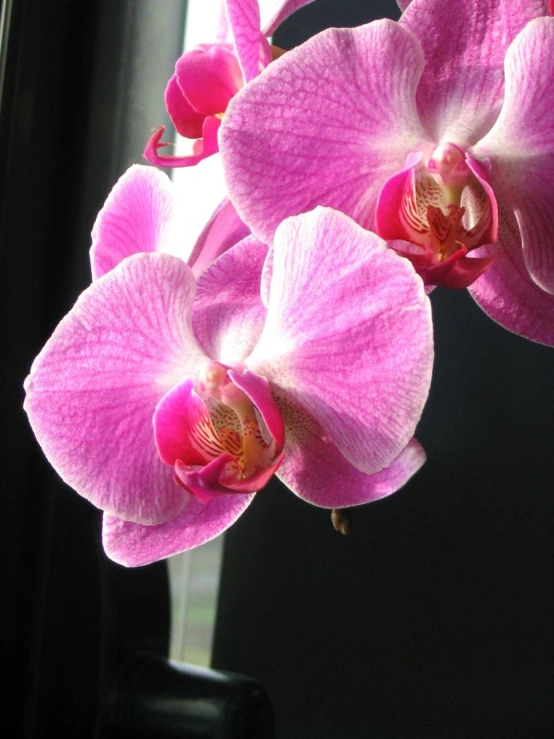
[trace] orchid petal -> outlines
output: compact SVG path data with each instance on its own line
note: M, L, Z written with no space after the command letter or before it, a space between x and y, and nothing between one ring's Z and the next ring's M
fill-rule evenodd
M418 231L423 235L427 228L422 224L420 215L416 204L407 199L408 194L413 193L414 187L415 169L418 165L421 157L412 155L403 169L386 180L378 195L375 216L375 232L387 241L396 240L414 241L414 232ZM404 207L407 200L410 206L409 208Z
M230 100L243 85L242 73L235 55L231 49L220 45L213 45L206 48L196 48L183 54L176 64L175 73L179 86L190 104L198 112L208 116L218 115L225 111Z
M309 423L302 428L297 421L293 431L286 414L287 430L287 446L283 462L276 475L299 497L311 504L326 508L344 508L363 504L377 500L396 492L402 486L421 468L426 458L424 450L416 440L412 439L387 468L373 474L365 474L350 464L329 439L311 432Z
M185 498L185 505L180 514L170 521L161 525L147 526L132 523L113 516L104 515L103 524L103 543L106 553L112 560L129 567L141 566L192 549L213 539L224 531L235 522L253 500L254 495L232 495L222 496L205 503L181 490Z
M92 232L92 243L90 255L93 280L97 279L111 270L126 257L141 252L174 251L177 241L173 227L176 208L176 198L173 186L167 175L153 168L140 165L132 165L114 186L96 220Z
M208 357L229 365L239 363L249 355L259 338L265 321L266 311L260 299L260 276L267 250L266 246L253 237L248 237L218 258L198 280L196 297L193 310L193 328L198 341Z
M257 374L267 377L271 385L300 405L319 423L331 440L354 466L368 474L380 471L395 459L411 438L428 393L433 359L430 307L421 282L407 261L399 257L376 235L364 230L340 212L319 208L314 211L285 221L277 230L274 244L273 269L267 318L260 341L245 364Z
M184 95L178 83L176 75L173 75L166 86L165 93L165 102L168 113L176 130L181 136L194 139L202 136L203 123L206 116L202 113L195 110Z
M258 76L261 70L262 41L267 47L267 42L260 30L260 12L258 0L227 0L227 10L230 27L233 35L236 52L242 71L245 83Z
M229 192L240 216L263 241L271 241L274 230L285 217L307 211L318 204L331 206L346 213L366 227L372 224L374 207L383 172L399 171L410 151L419 148L424 135L415 106L415 92L423 66L421 46L413 35L392 21L382 20L354 29L328 29L274 62L233 99L227 111L220 133L220 142Z
M499 238L500 253L496 261L469 289L470 293L486 314L505 328L530 340L550 346L554 346L554 296L546 292L536 285L530 277L524 263L518 226L512 213L502 208L500 221ZM478 251L489 251L489 246Z
M273 247L269 248L263 267L260 282L260 294L263 305L267 308L269 301L269 297L273 266Z
M410 4L411 0L397 0L397 3L401 11L405 11L409 4Z
M477 146L475 155L490 156L493 163L491 177L505 199L515 212L521 233L525 264L535 282L549 293L554 293L554 124L552 113L554 102L554 19L549 17L532 21L516 38L506 53L506 90L504 104L494 128Z
M505 53L511 41L528 22L545 13L544 0L456 0L454 9L451 0L412 0L398 23L412 31L422 43L426 64L417 93L417 101L422 121L436 142L448 141L463 147L475 144L491 127L502 105L504 77L503 64Z
M110 514L142 524L163 523L178 514L185 502L185 496L172 480L172 470L160 461L154 443L152 416L159 399L185 376L194 376L203 356L193 336L190 316L194 294L194 279L190 270L181 260L162 254L140 254L128 258L83 293L72 310L62 321L35 361L26 382L27 397L25 405L33 430L47 457L63 479L81 495Z
M248 228L239 217L233 205L229 199L225 198L218 206L201 233L188 260L189 265L196 276L200 275L216 258L250 234Z

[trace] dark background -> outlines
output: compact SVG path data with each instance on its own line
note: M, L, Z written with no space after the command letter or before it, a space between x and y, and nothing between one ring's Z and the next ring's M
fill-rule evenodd
M436 290L433 296L437 354L432 392L417 435L429 453L426 466L405 488L390 498L354 511L354 533L344 538L332 530L328 512L305 505L276 482L263 492L227 535L214 652L214 666L259 677L274 701L279 739L467 739L550 739L554 736L553 683L554 589L552 585L553 524L554 352L508 333L485 316L467 294ZM130 163L138 161L151 126L163 119L162 91L180 49L184 2L140 0L5 0L1 61L0 175L3 191L0 229L2 362L2 612L3 725L12 737L72 736L105 738L104 723L120 656L142 648L162 655L167 648L169 612L164 564L128 571L105 560L99 547L99 512L66 488L45 462L21 411L23 380L36 353L89 280L87 252L91 225L111 186ZM398 17L396 3L373 0L317 0L283 24L274 42L287 49L329 25L354 25L386 15Z

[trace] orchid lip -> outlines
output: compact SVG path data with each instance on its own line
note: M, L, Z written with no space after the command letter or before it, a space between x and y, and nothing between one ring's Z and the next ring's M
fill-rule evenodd
M411 243L414 248L400 250L401 255L409 259L426 284L452 286L452 270L454 263L464 260L453 271L463 273L463 277L453 282L467 287L495 260L472 260L473 264L466 264L466 253L478 247L496 242L498 224L496 199L485 177L486 167L481 167L458 146L450 143L441 143L430 155L426 164L423 156L410 155L403 170L390 178L380 191L376 213L376 232L389 241L399 240ZM448 269L436 269L445 262L449 262Z
M167 393L157 406L154 418L155 439L161 461L174 467L177 484L203 499L208 498L210 488L214 494L238 492L252 493L264 484L281 462L284 438L280 433L282 422L265 379L248 372L244 391L241 386L242 373L238 370L233 372L223 364L209 360L200 371L196 380L188 379ZM248 391L255 387L253 395ZM277 414L279 422L274 422Z

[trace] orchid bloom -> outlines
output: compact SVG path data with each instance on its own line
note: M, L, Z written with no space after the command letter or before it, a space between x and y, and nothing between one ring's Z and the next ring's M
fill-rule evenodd
M285 221L277 230L272 250L251 236L218 258L197 280L182 259L160 251L130 255L93 282L55 331L35 361L27 381L25 406L33 429L48 459L66 482L104 512L103 546L110 557L129 566L144 564L200 545L231 526L274 472L296 495L320 507L342 508L372 501L398 490L424 462L424 451L412 437L429 389L433 354L429 301L411 265L386 247L386 243L337 211L320 209ZM112 222L115 241L165 233L158 229L163 204L155 198L136 200L142 224L116 217ZM104 212L103 238L108 238L109 220ZM338 268L334 254L338 248L342 256Z
M281 50L271 47L266 37L271 35L277 26L294 11L313 0L222 0L218 27L215 40L186 52L177 60L174 73L165 89L165 100L168 113L179 135L194 140L191 154L182 157L161 155L157 151L168 144L161 141L165 130L163 126L158 127L148 141L144 154L147 160L159 166L176 167L192 166L218 151L217 134L224 114L230 101L241 88L264 70L272 59L280 55Z
M451 0L411 0L398 23L383 19L355 29L328 29L274 63L233 100L219 134L229 194L239 214L255 235L268 242L281 219L323 204L343 211L365 228L375 230L410 260L428 285L467 286L479 305L502 326L531 339L554 346L554 119L551 114L554 85L554 21L544 0L456 0L454 31Z
M224 199L216 209L191 249L185 238L185 226L182 222L185 215L185 204L181 203L175 186L166 174L152 167L133 164L120 178L110 193L93 226L90 255L92 276L95 280L110 271L125 258L138 253L160 252L176 256L187 262L195 276L199 275L222 253L250 234L249 230L239 218L229 199Z

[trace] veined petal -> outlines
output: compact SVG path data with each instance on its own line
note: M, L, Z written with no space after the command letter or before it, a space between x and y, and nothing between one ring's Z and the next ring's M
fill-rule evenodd
M203 356L193 335L190 316L194 294L194 279L189 268L179 259L164 254L139 254L126 259L112 271L92 284L80 297L73 309L62 321L35 361L26 382L26 408L32 428L48 459L63 479L81 495L110 514L141 524L163 523L178 514L185 502L184 494L172 481L172 470L160 461L154 442L152 416L159 399L184 377L194 376Z
M528 24L511 45L506 55L506 90L504 104L495 126L475 148L476 156L490 156L492 162L491 179L516 214L522 238L523 254L528 271L537 284L549 293L554 293L554 119L552 113L554 105L554 17L536 19Z
M354 29L329 29L278 59L233 99L227 111L220 133L220 144L230 196L240 216L263 241L270 242L276 227L285 217L307 211L317 205L328 205L343 211L365 226L371 226L377 193L384 179L401 168L410 151L419 149L424 136L415 107L415 92L423 66L421 46L413 35L392 21L382 20Z
M181 491L185 498L185 505L180 514L170 521L161 525L147 526L133 523L108 515L104 515L102 532L104 549L111 559L123 565L131 567L144 565L194 548L211 540L220 534L236 521L252 501L254 496L245 494L221 496L205 503L193 496Z
M294 451L287 449L282 463L276 474L297 496L310 503L326 508L343 508L360 505L381 499L397 491L419 470L426 460L425 451L414 438L390 465L379 472L368 474L361 472L348 462L333 443L327 439L313 437L309 442L306 438Z
M168 176L154 168L140 165L133 165L123 175L114 186L96 220L92 232L92 244L90 252L92 275L94 280L112 270L125 257L142 252L176 252L177 236L173 229L176 206L176 196L172 183Z
M530 278L523 259L519 230L514 215L502 208L501 213L499 233L499 254L496 261L468 290L485 313L505 328L528 339L554 347L554 296L544 291ZM478 251L487 252L487 247Z
M226 197L218 206L202 231L193 249L187 262L196 276L200 275L216 258L250 234L248 227L242 222L230 200Z
M260 29L260 11L258 0L227 0L227 14L234 41L236 51L242 71L245 83L256 77L266 65L261 66L263 57L268 48L267 42Z
M399 22L414 33L422 43L426 64L417 93L418 108L423 122L435 142L448 141L463 147L475 144L492 126L502 106L504 80L503 63L506 51L510 43L529 21L545 14L544 0L458 0L453 4L451 0L412 0Z
M266 246L253 237L248 237L221 256L198 279L196 297L193 310L193 328L198 341L208 357L228 365L234 365L241 362L252 350L260 336L266 316L266 310L261 301L260 292L260 277L267 250Z
M366 474L358 470L343 456L317 423L298 404L279 393L276 399L285 423L287 432L284 459L276 474L297 496L314 505L329 508L341 508L359 505L374 501L393 493L405 484L411 476L420 469L426 458L424 450L413 438L387 468L373 474Z
M178 84L191 106L198 112L208 116L218 115L225 111L230 100L243 85L242 74L237 59L231 48L224 45L213 45L206 48L197 48L187 52L176 62L175 73Z
M365 473L375 473L387 466L396 458L412 436L428 393L433 357L430 307L422 283L406 260L398 256L375 234L365 231L340 212L319 208L314 211L285 221L276 232L267 320L260 341L245 364L257 374L267 377L271 385L304 408L322 427L331 440L354 466Z

